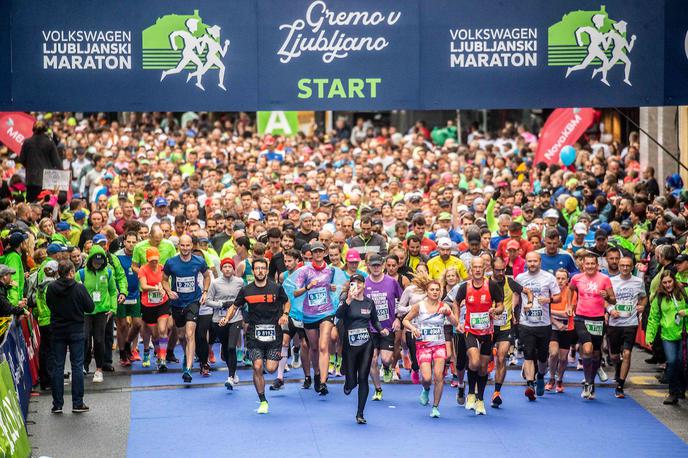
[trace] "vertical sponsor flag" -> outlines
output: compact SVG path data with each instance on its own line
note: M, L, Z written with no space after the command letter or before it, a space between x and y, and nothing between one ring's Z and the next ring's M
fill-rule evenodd
M4 112L0 114L0 141L4 144L11 150L18 154L25 139L33 135L32 129L35 122L35 118L23 112Z
M559 163L559 156L562 148L567 145L571 145L576 142L587 129L592 125L595 115L595 110L591 108L560 108L553 111L542 128L538 142L538 146L535 157L535 164L542 162L549 164L554 164Z

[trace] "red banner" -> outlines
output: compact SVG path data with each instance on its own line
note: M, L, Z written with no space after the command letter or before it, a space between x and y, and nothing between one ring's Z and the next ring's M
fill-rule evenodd
M2 112L0 115L0 141L4 144L11 150L18 154L25 139L33 136L33 126L36 120L31 116L22 112Z
M567 145L571 145L576 142L587 129L592 125L595 115L595 110L591 108L560 108L553 111L547 120L541 131L538 141L538 146L534 162L536 164L543 162L550 164L555 164L559 163L559 156L562 148Z

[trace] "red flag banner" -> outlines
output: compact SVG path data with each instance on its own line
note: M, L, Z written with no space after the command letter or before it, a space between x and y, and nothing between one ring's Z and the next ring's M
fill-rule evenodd
M36 120L31 116L22 112L0 112L0 142L6 145L9 149L18 154L25 139L33 136L33 126Z
M542 162L549 164L555 164L559 163L559 156L562 148L567 145L571 145L576 142L587 129L592 125L595 114L595 110L591 108L560 108L553 111L542 128L538 142L538 146L535 157L535 164Z

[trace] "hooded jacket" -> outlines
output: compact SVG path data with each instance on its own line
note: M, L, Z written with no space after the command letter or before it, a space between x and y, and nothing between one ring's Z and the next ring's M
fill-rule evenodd
M89 252L85 268L80 269L77 273L75 279L85 286L95 305L95 309L87 314L93 314L110 312L115 313L117 309L117 297L118 293L113 270L108 264L106 254L102 247L94 245ZM103 262L102 267L96 271L93 265L94 258L98 256L103 258Z
M0 257L0 263L5 265L15 270L15 272L12 276L13 284L8 288L7 295L8 300L13 306L17 306L20 300L22 299L24 292L25 277L23 264L21 255L17 252L13 250L6 253L4 256Z
M89 314L94 312L94 304L86 288L72 279L63 279L61 278L50 283L47 288L46 293L46 302L49 309L53 335L60 336L71 334L78 334L83 335L84 331L84 315Z

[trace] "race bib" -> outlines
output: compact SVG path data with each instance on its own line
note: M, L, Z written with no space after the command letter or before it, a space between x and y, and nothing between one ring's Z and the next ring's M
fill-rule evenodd
M195 292L196 286L196 281L195 277L191 276L192 277L176 277L175 286L176 284L176 293L191 293Z
M318 307L319 306L326 305L328 301L328 293L327 288L323 287L318 287L308 291L308 297L307 295L308 301L310 306Z
M162 302L163 295L161 291L155 290L153 291L149 291L148 294L148 299L149 303L154 304L158 304Z
M633 306L630 304L616 304L616 310L618 311L621 318L626 318L630 317L633 311Z
M478 330L482 330L489 329L490 325L490 319L489 312L481 312L477 313L470 313L470 325L471 329Z
M365 344L369 341L370 337L368 330L365 328L357 328L355 329L350 329L348 332L348 340L350 346L361 346Z
M389 319L389 310L386 302L382 304L376 304L376 310L379 321L381 322Z
M93 291L92 294L92 298L94 302L98 302L101 301L101 292L99 291Z
M124 304L127 305L135 305L137 302L137 300L135 299L125 299Z
M255 337L258 341L265 342L272 342L276 340L276 332L275 325L265 324L259 324L255 326Z
M427 342L444 342L444 335L443 328L438 326L421 326L421 340Z
M537 309L534 307L527 311L526 312L526 316L533 319L538 321L542 318L543 314L543 312L542 308L537 308Z
M585 320L584 323L589 333L594 336L602 336L603 334L603 327L604 323L603 321L599 321Z
M507 320L508 316L507 312L503 312L503 313L498 316L498 317L494 319L493 324L496 326L504 326L507 324Z

